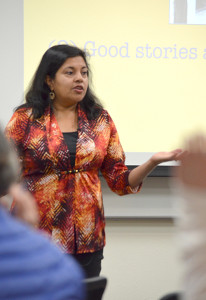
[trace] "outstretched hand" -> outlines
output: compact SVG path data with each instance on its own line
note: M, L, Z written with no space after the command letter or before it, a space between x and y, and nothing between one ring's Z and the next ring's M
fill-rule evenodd
M140 185L146 176L160 163L173 160L177 160L180 158L178 157L182 155L182 150L180 149L176 149L170 152L159 152L154 154L149 160L135 168L131 171L128 178L129 184L132 188L135 188Z
M181 157L182 153L182 149L175 149L175 150L168 152L159 152L154 154L151 158L151 159L156 165L160 163L174 160L177 161Z
M198 188L206 188L206 136L200 135L196 136L194 136L189 139L185 144L185 150L180 156L180 161L181 163L177 171L177 176L178 178L183 184L188 185L191 187Z

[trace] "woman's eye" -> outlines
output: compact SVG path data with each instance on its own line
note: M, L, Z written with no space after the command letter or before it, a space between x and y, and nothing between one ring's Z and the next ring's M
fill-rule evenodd
M71 71L67 71L66 74L68 75L72 75L74 73Z
M88 75L88 71L84 71L86 72L82 72L83 77L84 76L87 76Z

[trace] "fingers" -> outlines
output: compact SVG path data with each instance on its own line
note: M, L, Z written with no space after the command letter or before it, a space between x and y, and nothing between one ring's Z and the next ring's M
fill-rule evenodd
M180 161L187 156L188 152L187 150L181 150L181 152L177 154L175 159L176 161Z
M179 148L177 149L176 149L172 151L171 152L175 154L179 154L183 151L181 150L183 149Z
M183 153L182 149L178 149L180 148L176 149L170 152L168 152L168 155L169 159L167 160L175 160L175 161L179 160L181 156Z

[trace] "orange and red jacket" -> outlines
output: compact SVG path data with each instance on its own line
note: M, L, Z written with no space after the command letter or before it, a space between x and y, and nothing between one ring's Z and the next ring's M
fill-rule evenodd
M47 232L55 243L59 245L66 253L82 253L98 251L104 247L105 243L105 221L101 186L99 176L99 171L101 171L111 190L120 195L137 192L140 189L132 190L128 183L129 170L125 165L125 157L116 128L110 116L106 110L102 110L101 116L94 120L88 120L84 111L78 105L78 136L76 148L76 153L74 170L70 163L70 153L67 146L52 109L49 106L42 117L38 119L33 119L31 108L21 108L14 113L6 129L6 134L9 139L12 139L18 151L22 165L22 175L24 183L37 201L40 214L40 228Z

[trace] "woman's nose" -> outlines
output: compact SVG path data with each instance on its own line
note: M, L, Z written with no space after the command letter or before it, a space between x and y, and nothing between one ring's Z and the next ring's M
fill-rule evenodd
M83 81L83 77L81 73L79 72L77 72L75 77L75 81Z

